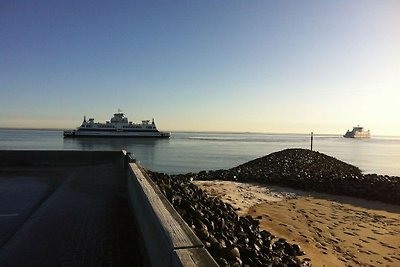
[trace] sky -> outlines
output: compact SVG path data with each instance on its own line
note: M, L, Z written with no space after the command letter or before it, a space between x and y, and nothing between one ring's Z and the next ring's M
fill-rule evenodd
M36 1L0 0L0 128L74 128L80 125L84 115L105 122L120 108L132 122L155 118L159 130L180 131L204 131L342 134L358 124L370 130L372 135L400 135L400 1L339 0L313 1L206 1L72 1Z

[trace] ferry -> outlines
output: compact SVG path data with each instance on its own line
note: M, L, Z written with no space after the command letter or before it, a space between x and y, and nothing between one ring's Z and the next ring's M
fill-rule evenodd
M166 138L170 138L170 132L164 132L158 131L155 124L154 119L150 122L150 120L144 120L140 123L133 123L129 121L125 114L118 110L110 120L103 123L94 121L94 118L89 118L87 121L85 115L83 121L80 126L73 130L65 130L63 133L64 137L141 137Z
M347 131L344 136L346 138L370 138L370 130L365 131L364 132L363 127L357 126L358 127L353 127L353 130L351 131L347 130Z

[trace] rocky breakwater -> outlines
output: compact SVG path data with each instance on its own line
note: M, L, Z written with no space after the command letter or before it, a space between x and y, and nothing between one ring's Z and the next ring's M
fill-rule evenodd
M149 172L149 176L154 180L162 192L186 222L193 230L202 241L204 245L220 266L308 266L310 262L302 261L297 257L304 254L298 245L286 242L286 240L277 238L266 231L260 231L258 221L249 216L239 217L232 206L222 201L218 198L209 196L188 179L179 179L175 177L172 178L165 174Z
M377 200L393 204L400 205L400 177L372 174L364 174L356 167L322 153L317 152L304 149L286 149L248 162L228 170L207 171L203 171L197 174L191 174L181 175L181 177L192 177L199 180L229 180L245 182L249 181L284 186L304 190L358 197L370 200Z

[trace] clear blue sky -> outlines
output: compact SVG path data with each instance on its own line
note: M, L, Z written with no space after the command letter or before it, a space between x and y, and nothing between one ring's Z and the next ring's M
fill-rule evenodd
M133 122L154 117L161 130L273 132L304 133L343 133L357 123L371 129L372 134L400 135L400 1L223 1L11 1L0 0L0 127L28 127L73 128L79 125L84 114L104 122L120 107Z

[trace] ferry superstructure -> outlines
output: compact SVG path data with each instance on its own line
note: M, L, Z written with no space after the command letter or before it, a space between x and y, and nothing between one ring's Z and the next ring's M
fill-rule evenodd
M351 131L347 130L347 131L343 137L348 138L370 138L370 130L365 131L364 132L363 127L357 126L352 128L354 129Z
M145 137L166 138L170 138L170 133L158 131L153 118L151 122L148 120L144 120L140 123L134 123L128 120L128 119L123 112L119 111L109 120L104 123L94 121L94 118L89 118L87 121L85 115L81 125L74 130L67 130L63 132L64 137Z

